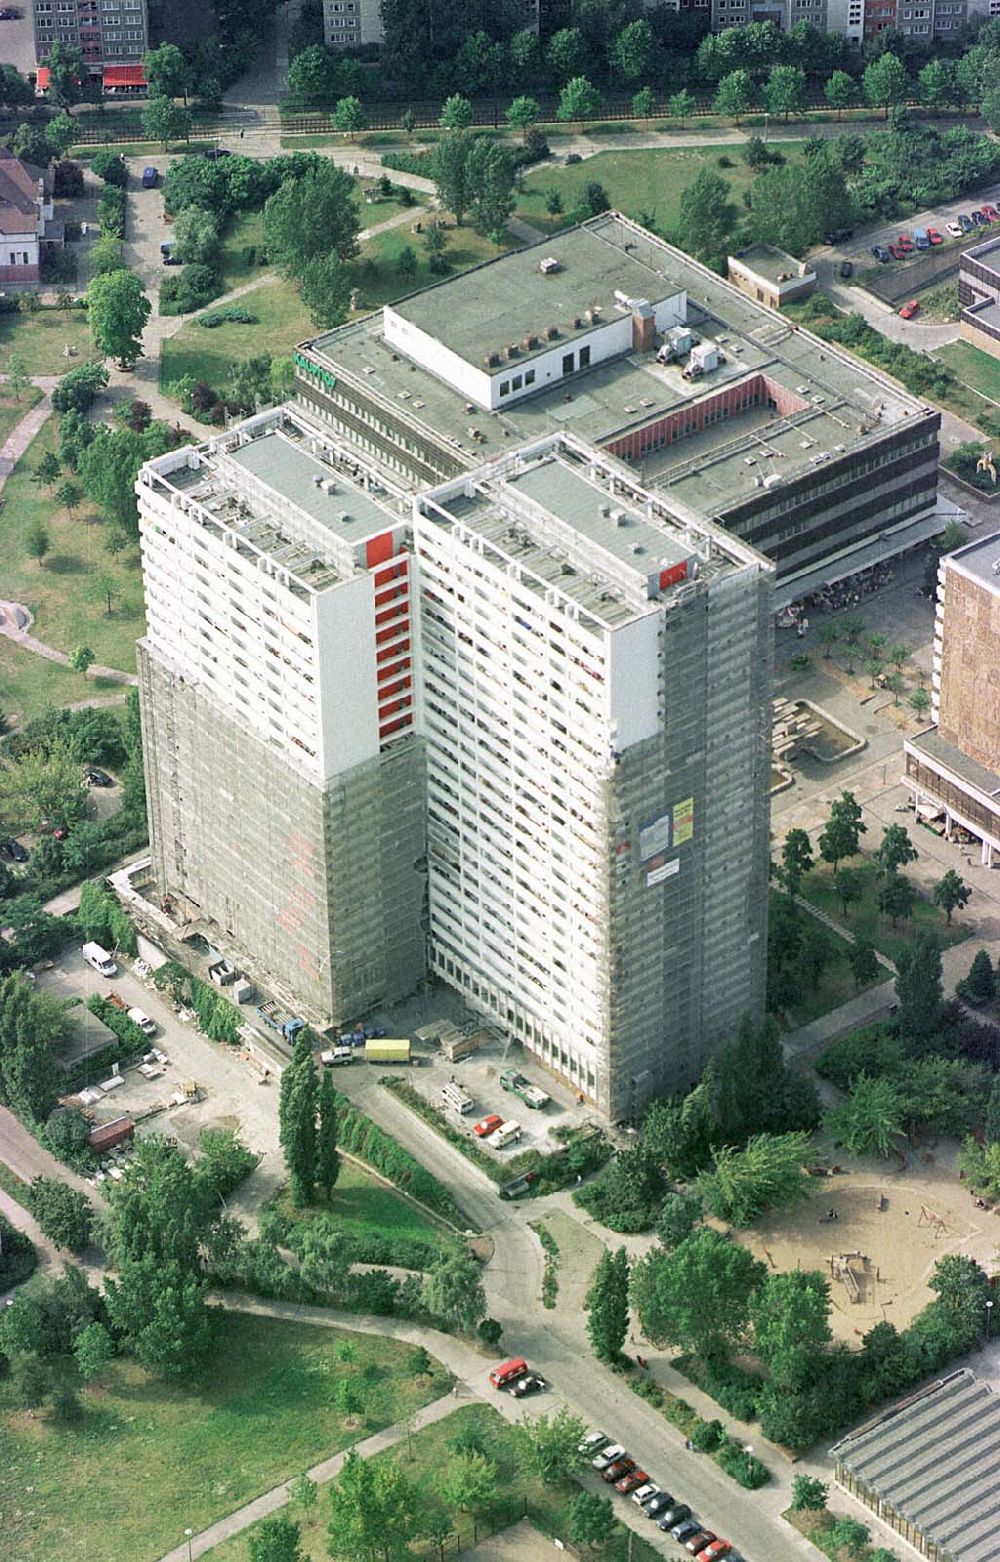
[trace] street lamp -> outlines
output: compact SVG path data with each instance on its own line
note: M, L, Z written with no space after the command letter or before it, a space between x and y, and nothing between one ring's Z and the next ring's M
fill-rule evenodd
M747 1471L748 1479L752 1471L752 1464L753 1446L748 1444L744 1446L744 1451L747 1456Z
M986 1312L986 1339L988 1343L991 1336L991 1315L994 1304L993 1300L987 1300L985 1304Z
M194 1533L192 1528L189 1527L185 1529L184 1533L187 1540L188 1554L188 1562L193 1562L192 1541L193 1533Z

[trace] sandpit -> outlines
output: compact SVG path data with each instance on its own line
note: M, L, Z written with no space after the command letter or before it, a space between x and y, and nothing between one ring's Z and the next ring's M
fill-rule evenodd
M965 1186L943 1168L919 1166L911 1170L878 1175L868 1166L812 1180L812 1197L794 1208L765 1215L753 1229L734 1234L773 1270L819 1269L829 1278L832 1306L830 1323L835 1338L854 1344L873 1324L884 1319L902 1329L933 1296L927 1284L936 1261L946 1253L967 1253L991 1271L994 1251L1000 1241L1000 1219L989 1211L978 1209Z

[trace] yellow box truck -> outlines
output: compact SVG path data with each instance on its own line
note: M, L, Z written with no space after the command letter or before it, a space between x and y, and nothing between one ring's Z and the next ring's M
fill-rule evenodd
M406 1039L372 1038L365 1041L365 1059L371 1063L411 1064L411 1041Z

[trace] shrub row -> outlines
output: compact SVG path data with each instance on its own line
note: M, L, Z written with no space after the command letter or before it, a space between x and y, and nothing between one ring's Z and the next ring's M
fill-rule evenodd
M650 1379L629 1377L629 1383L634 1392L661 1411L668 1420L682 1431L699 1450L709 1452L725 1473L746 1489L755 1490L768 1483L771 1473L762 1461L747 1452L740 1442L729 1437L718 1420L703 1421L686 1401L672 1394Z
M221 277L214 267L201 263L192 263L182 267L179 273L168 276L160 287L159 308L161 316L170 316L188 313L207 304L221 292Z
M398 1187L457 1227L465 1230L470 1224L449 1191L405 1149L353 1105L345 1095L335 1092L338 1115L338 1141L341 1147L365 1161Z
M440 1255L441 1250L438 1244L402 1233L358 1229L339 1220L333 1215L324 1213L319 1218L325 1231L338 1234L342 1239L345 1263L386 1265L421 1272L427 1270ZM270 1219L261 1221L261 1233L274 1237L275 1230L284 1227L283 1244L299 1254L306 1233L314 1223L296 1222L275 1212L270 1212ZM278 1216L278 1224L272 1218Z
M247 310L235 306L231 306L223 309L209 312L198 317L197 323L200 328L213 329L227 323L254 325L259 323L259 317Z
M124 190L115 185L106 185L99 198L97 210L102 234L111 233L115 238L124 239L126 222L126 198Z

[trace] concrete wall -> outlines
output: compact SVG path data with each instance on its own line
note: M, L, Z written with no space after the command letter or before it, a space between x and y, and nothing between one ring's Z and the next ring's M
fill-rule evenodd
M1000 772L1000 591L969 577L960 568L946 562L941 665L938 686L938 725L941 736L991 771Z

